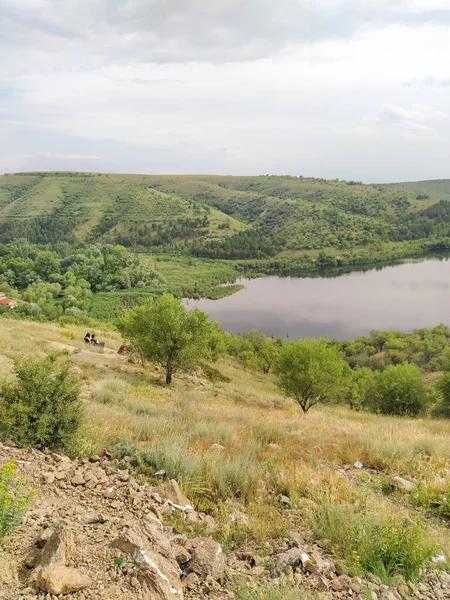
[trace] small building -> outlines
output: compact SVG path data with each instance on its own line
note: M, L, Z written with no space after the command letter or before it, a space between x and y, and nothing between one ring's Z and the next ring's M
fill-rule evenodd
M17 302L14 300L6 297L2 297L1 299L0 297L0 306L4 306L9 308L12 309L16 307L17 306Z

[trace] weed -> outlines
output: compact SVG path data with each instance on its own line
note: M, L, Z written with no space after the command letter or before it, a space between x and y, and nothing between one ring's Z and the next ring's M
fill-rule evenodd
M0 469L0 539L10 535L19 527L34 497L34 491L27 492L24 478L16 476L17 467L15 462L12 460Z

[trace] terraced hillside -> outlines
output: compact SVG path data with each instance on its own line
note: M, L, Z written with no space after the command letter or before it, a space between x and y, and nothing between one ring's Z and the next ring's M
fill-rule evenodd
M437 214L438 199L399 188L284 176L233 177L202 175L174 176L70 173L66 172L8 174L0 178L0 243L23 236L37 243L100 239L129 246L166 246L170 244L182 245L188 253L213 258L260 258L299 252L316 252L323 249L338 252L384 244L449 236L447 206L439 205Z
M12 175L0 177L0 241L5 242L22 235L37 243L61 240L82 240L101 237L111 241L121 242L130 245L135 243L148 246L159 245L175 240L189 240L199 235L210 238L222 238L246 229L246 225L211 207L206 207L195 201L152 189L143 177L134 180L106 175L55 173Z

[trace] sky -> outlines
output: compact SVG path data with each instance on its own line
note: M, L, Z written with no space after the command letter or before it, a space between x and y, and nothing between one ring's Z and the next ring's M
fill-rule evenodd
M0 0L0 172L39 170L78 170L100 172L145 173L285 174L375 182L450 178L450 0L224 0Z

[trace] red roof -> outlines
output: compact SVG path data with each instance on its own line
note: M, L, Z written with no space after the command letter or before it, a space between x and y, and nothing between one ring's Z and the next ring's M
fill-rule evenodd
M17 303L13 300L8 298L3 298L1 299L0 300L0 305L6 305L6 306L12 303Z

